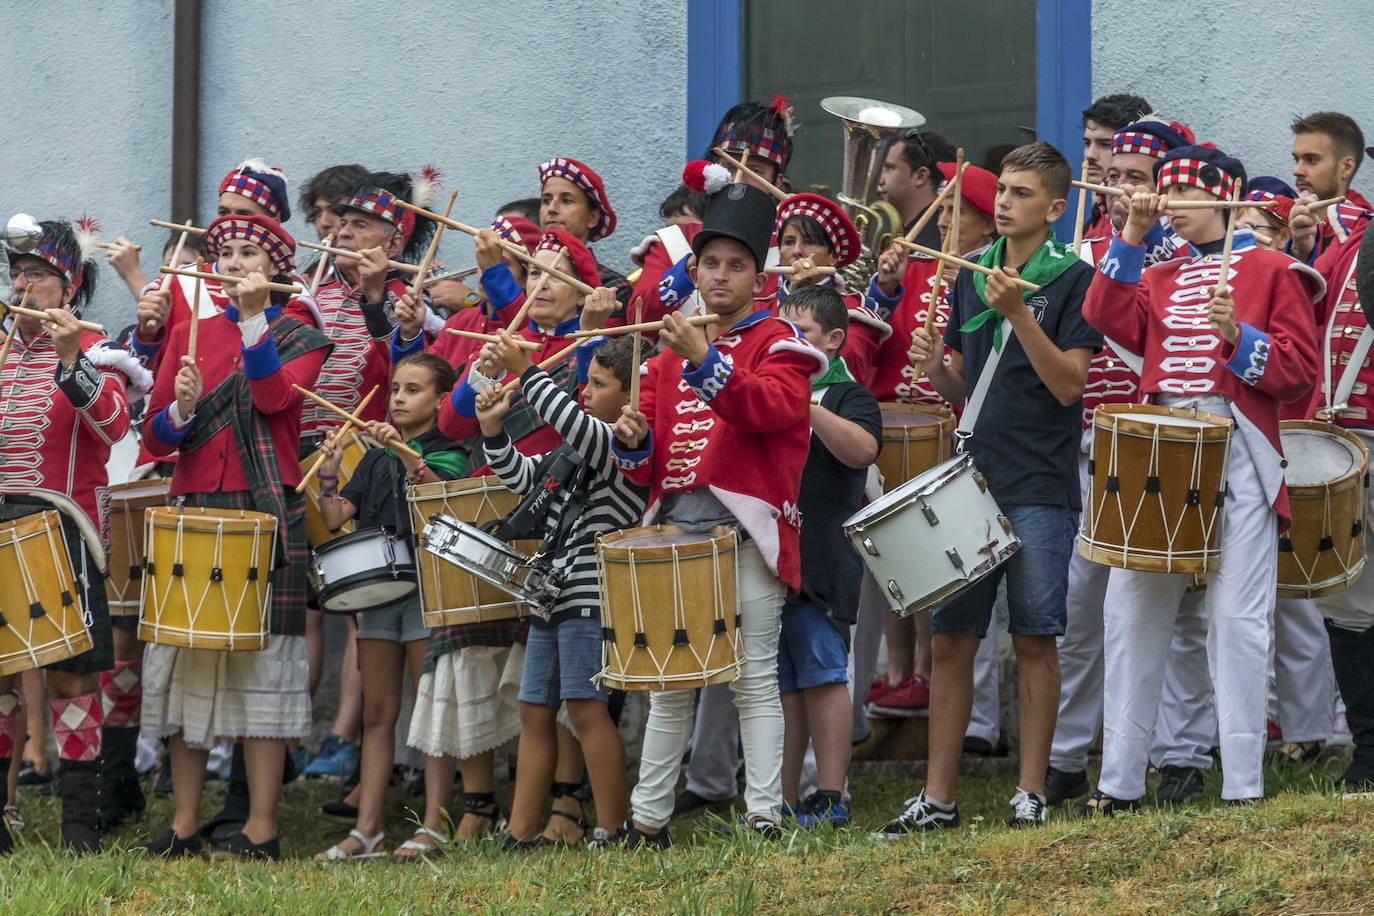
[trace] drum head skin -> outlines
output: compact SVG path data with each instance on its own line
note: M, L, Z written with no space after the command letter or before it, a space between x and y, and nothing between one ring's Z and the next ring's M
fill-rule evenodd
M1319 485L1340 480L1353 473L1358 473L1365 460L1358 447L1345 439L1316 429L1285 429L1280 433L1285 462L1285 481L1288 486L1298 487Z

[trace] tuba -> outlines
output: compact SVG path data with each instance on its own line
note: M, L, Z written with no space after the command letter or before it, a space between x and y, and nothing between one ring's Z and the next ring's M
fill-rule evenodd
M842 185L837 197L853 220L863 243L859 258L841 271L849 289L863 289L875 269L877 254L890 245L894 236L903 229L900 216L891 204L877 199L882 164L891 145L903 131L923 125L927 119L915 110L885 102L859 97L835 96L822 99L820 104L823 109L841 120L845 133Z

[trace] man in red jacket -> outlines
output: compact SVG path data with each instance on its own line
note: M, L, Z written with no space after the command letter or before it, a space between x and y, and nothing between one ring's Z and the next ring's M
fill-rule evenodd
M1219 288L1219 255L1226 241L1222 210L1175 210L1170 218L1175 231L1191 244L1187 255L1145 268L1144 234L1178 200L1225 199L1246 180L1242 163L1212 147L1185 146L1167 152L1155 169L1158 193L1136 193L1127 222L1102 261L1084 304L1084 316L1107 337L1144 358L1142 389L1154 403L1192 408L1237 420L1230 444L1221 560L1207 587L1208 642L1224 772L1222 798L1239 804L1262 798L1269 649L1272 643L1279 530L1288 523L1279 432L1280 408L1310 393L1317 366L1312 304L1323 286L1313 270L1280 253L1259 249L1248 232L1237 232L1225 285ZM1137 808L1142 794L1174 613L1191 576L1113 569L1106 596L1103 769L1097 789L1084 810L1106 814Z
M763 268L775 215L772 198L748 184L733 184L709 197L701 231L693 238L693 279L708 311L721 317L709 332L670 312L659 338L669 349L648 363L638 411L629 404L615 428L619 464L631 481L651 487L645 523L661 521L700 533L722 524L742 528L738 560L742 662L740 678L731 685L740 719L746 778L745 802L749 827L775 835L780 817L783 722L776 672L782 601L800 585L798 492L809 445L810 379L825 371L828 360L787 324L756 308L754 297L766 282ZM675 786L691 732L693 691L653 691L638 784L633 792L629 844L666 848Z

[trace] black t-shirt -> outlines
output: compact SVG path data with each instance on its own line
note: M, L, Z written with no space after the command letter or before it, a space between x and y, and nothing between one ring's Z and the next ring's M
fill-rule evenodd
M994 498L1002 505L1048 505L1082 509L1077 466L1082 427L1081 398L1064 407L1039 378L1019 339L1013 338L999 360L968 447ZM1080 261L1025 300L1047 336L1062 350L1086 348L1095 352L1102 347L1102 336L1082 317L1082 304L1093 275L1092 267ZM992 351L994 321L988 321L970 334L955 330L988 307L975 290L972 271L963 268L958 275L952 296L946 344L963 355L967 396L971 396ZM1011 327L1004 321L1004 336Z
M404 495L404 474L400 459L391 454L384 448L372 448L364 453L352 476L340 490L340 495L358 509L355 519L358 530L380 527L392 528L402 539L408 539L412 532L408 508ZM440 451L459 450L459 446L443 435L436 425L418 438L419 452L426 456ZM439 479L452 479L446 471L436 465L428 465Z
M800 546L802 589L804 595L838 621L856 623L860 581L863 574L862 562L843 534L842 523L862 507L867 469L854 469L836 459L813 432L800 486L799 505L801 516ZM825 388L820 405L840 417L855 423L882 441L882 417L877 401L868 390L856 382L842 382Z

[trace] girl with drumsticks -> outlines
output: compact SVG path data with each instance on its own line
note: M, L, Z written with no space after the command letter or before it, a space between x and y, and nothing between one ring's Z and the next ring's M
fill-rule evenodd
M1156 191L1134 193L1127 221L1100 264L1084 303L1084 317L1105 335L1143 358L1142 389L1154 404L1189 408L1236 421L1225 469L1224 523L1219 567L1209 574L1205 599L1210 667L1216 702L1224 776L1222 798L1243 804L1262 798L1269 649L1273 641L1278 537L1290 520L1279 431L1280 409L1310 393L1318 368L1312 303L1324 289L1318 274L1287 255L1258 248L1249 231L1233 232L1222 209L1208 209L1207 203L1238 198L1247 180L1242 163L1211 146L1185 146L1170 150L1155 166ZM1113 568L1106 593L1103 766L1098 786L1084 811L1108 815L1138 807L1142 795L1173 617L1191 576ZM1185 255L1145 268L1144 233L1166 214L1175 232L1190 244Z
M170 737L175 806L171 829L145 846L153 855L186 856L199 853L198 810L209 749L219 738L243 739L250 810L242 828L215 850L216 855L241 858L279 858L277 813L287 741L310 735L311 717L305 638L308 548L305 538L305 497L294 492L302 477L298 454L303 396L293 386L312 388L331 346L322 334L288 314L294 294L269 289L269 277L286 280L294 271L295 241L272 217L228 215L217 218L205 231L205 248L221 273L243 279L225 287L231 303L220 314L178 324L168 334L142 437L149 451L159 456L180 452L169 490L181 505L218 510L252 510L277 517L276 567L272 572L269 642L263 650L226 652L152 644L146 647L143 729L150 737Z
M631 527L643 516L644 490L629 483L618 471L611 449L611 425L629 402L633 378L639 371L637 342L629 334L609 340L594 338L579 349L596 351L587 366L583 395L584 410L543 371L534 366L529 355L504 336L500 344L488 344L484 352L520 378L522 392L542 418L561 434L565 443L547 455L528 456L518 452L501 424L516 392L490 386L478 396L477 409L489 461L505 485L522 496L545 485L559 450L576 450L588 471L567 480L549 505L542 530L537 532L561 587L549 605L533 608L520 691L521 736L515 794L505 846L521 851L550 843L541 830L544 802L554 782L558 751L555 714L565 705L585 757L598 817L592 845L604 846L624 841L628 789L622 740L608 710L608 692L593 683L602 663L602 629L594 543L595 534Z
M468 453L442 435L436 426L439 402L453 389L454 372L447 362L432 354L421 353L406 357L391 371L390 422L372 421L366 433L384 446L366 451L350 481L338 490L338 472L343 453L342 441L335 437L320 469L323 519L331 531L356 518L360 530L387 527L402 541L411 541L411 522L403 491L408 484L457 479L467 473ZM386 794L393 767L396 724L403 696L400 681L407 668L416 683L421 676L429 631L423 622L418 592L391 605L357 612L358 664L362 681L363 733L357 823L347 838L315 857L326 862L381 858ZM409 445L421 458L385 447L393 441ZM416 832L428 834L435 843L448 838L433 832L442 823ZM431 848L408 843L402 846L407 855Z

